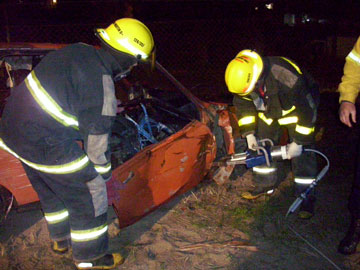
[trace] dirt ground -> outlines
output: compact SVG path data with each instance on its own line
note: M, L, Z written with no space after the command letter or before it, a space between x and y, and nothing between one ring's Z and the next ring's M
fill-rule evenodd
M125 263L117 268L131 270L192 269L207 270L214 269L243 270L282 269L303 270L360 269L360 253L350 256L343 256L337 252L337 245L345 234L349 221L349 214L347 210L347 200L350 192L354 166L353 162L356 152L355 144L358 138L359 128L347 129L338 120L337 113L338 107L337 94L326 92L322 94L318 124L318 149L330 158L330 169L316 188L317 199L316 214L311 220L302 221L294 214L285 219L285 214L295 198L292 192L293 185L290 175L273 196L249 202L241 199L240 194L248 184L251 176L244 168L239 168L239 176L220 187L208 178L192 191L172 201L133 225L120 231L114 211L109 210L110 250L121 252L126 259ZM20 270L47 269L66 270L75 269L72 263L71 252L63 256L57 255L51 252L49 239L44 219L39 208L21 212L11 211L8 219L0 229L0 270ZM320 168L326 164L319 158Z

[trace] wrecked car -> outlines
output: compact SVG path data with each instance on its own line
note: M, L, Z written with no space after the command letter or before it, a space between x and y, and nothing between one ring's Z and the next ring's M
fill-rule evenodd
M130 75L116 84L116 95L118 99L118 112L112 131L110 143L111 149L112 179L107 182L109 202L113 207L119 219L120 227L125 227L132 224L171 199L184 193L197 185L206 177L210 177L222 180L229 175L214 168L214 161L221 156L234 153L233 127L236 123L235 117L227 104L207 102L201 100L185 87L157 61L154 70L150 72L145 65L136 67ZM26 76L47 53L65 46L61 44L9 44L0 44L0 108L1 112L8 96L17 84L21 83ZM0 221L4 219L12 207L18 208L39 200L26 175L18 159L0 148ZM225 170L231 172L231 166Z

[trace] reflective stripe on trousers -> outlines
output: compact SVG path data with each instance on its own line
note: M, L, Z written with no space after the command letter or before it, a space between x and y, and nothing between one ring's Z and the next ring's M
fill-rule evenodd
M106 186L101 176L99 176L92 166L88 166L77 172L69 174L47 174L34 169L23 163L22 164L31 183L39 196L44 213L51 239L56 240L61 240L71 238L73 257L77 260L89 260L94 259L106 253L108 248L107 219L107 210L108 204L107 199Z
M301 156L294 158L291 160L292 168L294 176L295 190L296 195L298 195L307 189L307 188L316 178L318 172L317 169L317 162L315 153L311 152L304 152ZM309 146L309 148L314 148L314 146Z
M307 188L311 184L307 184L304 183L305 179L311 179L315 179L318 172L317 167L316 155L312 152L305 152L300 156L295 158L290 161L292 171L294 176L298 182L302 179L302 183L296 183L295 184L295 190L297 194ZM267 175L254 174L254 185L268 185L273 184L277 185L281 183L288 175L290 171L289 164L285 161L280 161L278 162L272 162L271 166L277 168L277 176L269 175L269 179L265 179ZM270 126L263 121L258 121L258 127L257 134L259 139L267 138L272 139L275 145L279 144L282 133L282 129L279 125L278 121L274 121ZM309 145L308 148L314 148L314 145ZM290 140L292 140L291 134L289 132ZM306 180L309 182L310 183L310 180Z
M272 163L271 167L265 166L267 165L253 167L254 180L254 184L257 186L262 187L272 187L276 185L277 179L277 169L276 164Z

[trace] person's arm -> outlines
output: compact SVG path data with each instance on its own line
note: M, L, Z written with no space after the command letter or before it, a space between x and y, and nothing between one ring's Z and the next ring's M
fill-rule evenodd
M103 74L99 74L82 83L81 87L87 87L82 99L81 107L79 111L79 124L80 132L84 141L85 150L94 167L99 174L106 180L110 179L111 175L111 152L109 146L109 139L111 132L112 125L116 115L117 103L115 95L115 90L113 81L110 75Z
M278 83L278 94L281 106L282 106L282 117L279 124L292 123L296 123L293 125L288 124L287 127L294 141L299 145L307 145L312 143L314 139L315 126L317 115L317 109L318 103L316 99L319 90L317 85L310 75L306 72L298 67L295 63L291 62L292 67L283 65L283 68L279 68L273 71L274 75Z
M257 112L252 99L248 97L240 97L235 95L233 99L233 104L236 109L236 114L240 131L243 138L246 138L248 147L249 149L254 150L257 145L258 147L257 139L255 136L256 121L257 117Z
M257 115L257 112L255 107L251 98L247 97L244 97L244 98L234 95L233 102L233 104L236 109L236 114L240 130L243 137L249 134L253 134L255 131Z
M305 145L313 143L315 131L315 127L317 116L318 103L315 98L319 95L319 89L316 84L310 85L306 82L309 81L304 77L299 79L296 89L294 89L295 96L295 100L294 104L296 108L295 112L298 118L298 120L294 128L294 141L299 144Z
M340 83L338 89L340 96L339 100L340 104L339 113L339 118L341 122L350 127L352 127L352 122L356 124L356 109L355 102L357 97L360 90L360 37L359 37L352 50L345 59L344 72Z

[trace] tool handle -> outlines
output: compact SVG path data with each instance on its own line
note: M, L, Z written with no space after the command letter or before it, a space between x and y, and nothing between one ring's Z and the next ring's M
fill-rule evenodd
M294 213L300 205L302 203L303 199L301 196L297 198L292 204L289 208L287 213L286 216L286 217L290 214Z
M313 152L321 156L325 159L326 163L326 164L316 177L316 178L305 191L301 193L298 197L289 208L286 217L290 214L296 211L299 206L303 200L307 198L307 197L314 188L327 172L329 170L330 164L329 159L324 154L317 150L311 149L304 149L305 152Z

